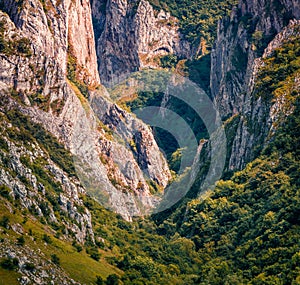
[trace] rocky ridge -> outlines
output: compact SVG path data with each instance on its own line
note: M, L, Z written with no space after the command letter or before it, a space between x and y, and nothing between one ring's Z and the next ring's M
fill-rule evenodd
M50 223L56 224L59 223L61 227L65 227L65 232L67 235L72 234L79 243L84 243L87 237L94 241L94 235L91 220L91 215L88 209L84 207L80 196L85 195L85 191L78 179L72 178L49 158L49 154L44 152L38 143L31 140L22 142L16 142L9 137L9 134L21 135L21 132L14 126L1 114L1 136L7 146L7 152L2 150L0 158L1 167L0 172L0 182L11 190L7 195L13 200L17 200L21 206L35 214L37 218L41 218L45 219ZM54 180L52 184L57 186L58 193L49 192L48 184L41 182L41 173L48 179ZM61 210L69 219L64 220L59 220L55 211ZM52 205L47 201L53 196L54 201ZM83 211L79 211L78 208L83 208ZM40 166L41 162L46 165Z
M242 169L249 160L253 159L257 150L261 149L267 140L270 128L274 122L274 111L278 106L279 102L266 102L261 98L257 98L253 92L255 87L257 72L260 68L261 62L259 58L264 57L284 41L284 36L293 33L293 26L296 22L292 23L288 26L290 20L296 19L300 19L300 12L299 5L294 1L249 1L245 0L240 2L238 7L232 12L231 16L220 21L218 29L218 33L212 54L211 81L210 85L212 96L219 110L222 117L232 122L231 116L236 118L234 128L237 126L229 156L228 169L232 170L237 169Z
M89 1L59 1L56 4L51 1L45 1L43 5L41 1L30 0L26 1L17 1L9 0L4 3L3 10L8 13L12 21L20 33L21 30L23 35L31 40L33 49L35 53L41 52L45 54L50 58L55 58L58 66L65 73L67 68L68 48L72 47L72 55L76 57L78 65L84 67L81 73L81 78L86 80L87 85L98 85L100 81L97 70L96 55L94 45L93 29L91 19L90 6ZM80 37L77 35L85 35Z
M95 181L100 181L100 191L105 191L109 198L109 204L114 205L113 209L129 220L131 216L143 214L139 204L140 200L147 210L153 206L149 185L151 180L162 187L166 186L170 175L165 158L161 155L150 129L140 121L136 119L110 102L105 92L101 87L95 88L99 83L93 37L91 18L85 15L91 15L89 2L78 2L62 3L55 5L50 1L46 1L44 6L38 1L29 0L21 4L11 1L4 6L7 13L1 13L1 18L5 23L5 30L4 39L8 40L10 34L14 34L18 37L28 39L30 44L26 45L31 54L15 53L9 52L1 54L1 92L8 90L14 94L10 100L18 102L18 107L23 113L28 115L36 122L40 123L66 145L80 161L88 161L93 170L90 174L95 174ZM107 116L115 110L115 124L124 126L126 133L118 142L118 134L114 137L110 135L116 128L110 123L102 123L103 118L90 107L90 103L83 95L79 89L84 83L87 87L91 98L100 97L102 114ZM69 71L70 60L75 60L75 76L69 77L75 81L66 80L66 76ZM138 147L134 152L130 144L135 140ZM142 137L147 137L147 142L142 139L136 140L137 132ZM83 39L75 33L78 29L82 31ZM79 17L84 17L84 21L78 21ZM99 156L107 156L104 160ZM79 166L78 171L84 170Z

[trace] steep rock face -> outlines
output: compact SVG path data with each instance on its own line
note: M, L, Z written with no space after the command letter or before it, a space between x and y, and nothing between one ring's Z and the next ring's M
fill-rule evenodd
M218 29L218 35L212 53L211 82L210 86L212 95L221 115L224 119L238 115L239 120L229 157L228 169L241 169L247 161L251 160L255 155L255 149L258 150L263 146L270 130L272 120L270 110L272 110L272 104L265 102L260 98L256 98L253 93L256 80L256 75L260 65L259 59L263 54L265 49L272 50L276 45L270 42L278 33L282 32L283 28L288 25L290 19L300 18L300 8L295 1L252 1L242 0L236 9L232 12L231 16L220 21Z
M276 130L276 127L284 122L288 115L290 115L293 111L292 105L287 98L293 90L298 93L300 92L299 78L299 74L295 76L290 84L289 89L285 91L279 96L270 101L266 100L261 97L257 97L255 91L255 84L257 80L257 76L264 64L263 60L269 57L274 51L292 38L296 38L300 36L300 20L292 20L289 25L283 28L268 45L261 58L255 59L253 66L253 72L252 77L250 80L251 88L246 98L247 102L241 112L241 119L238 126L236 137L233 143L232 153L229 162L229 167L232 169L243 167L247 162L255 156L255 151L259 151L270 139Z
M217 39L212 52L211 87L212 95L220 110L221 116L228 117L241 111L246 101L245 94L248 94L252 87L250 81L253 70L254 60L262 55L263 51L267 46L268 42L288 24L290 19L300 18L300 7L293 1L250 1L242 0L239 5L232 13L230 18L226 18L219 22Z
M59 1L56 4L51 1L45 1L44 5L39 1L34 0L18 1L8 0L3 4L3 10L9 14L17 29L21 30L24 36L30 38L34 45L32 46L35 52L43 52L48 56L56 59L61 69L66 73L67 63L67 53L68 47L72 49L72 55L76 58L78 66L89 66L81 70L81 77L89 85L97 85L100 83L97 68L97 62L94 44L94 40L90 6L89 1L70 1Z
M189 57L191 53L190 45L183 39L178 30L177 19L173 17L168 13L162 10L158 13L146 0L138 1L131 0L127 1L110 0L108 1L100 0L92 0L92 9L97 45L97 52L99 63L99 71L101 79L104 84L115 84L125 78L127 74L146 67L158 67L157 61L159 57L167 54L174 54L184 57Z
M131 115L120 108L116 105L105 100L102 96L98 96L96 94L91 100L91 105L100 120L111 129L114 130L116 136L118 136L128 145L129 145L132 152L131 156L135 157L137 165L133 166L136 168L138 165L147 178L156 182L160 187L166 187L169 179L170 179L170 173L166 162L163 156L160 152L158 146L153 137L153 135L149 127L145 125L142 121L135 118ZM121 159L118 165L123 164L126 154L125 157ZM127 175L131 173L131 170ZM124 170L128 167L127 165Z
M155 62L151 62L151 59L158 55L175 54L182 57L188 57L190 54L190 47L188 43L182 39L179 33L177 24L178 20L170 15L171 14L162 10L157 13L147 1L140 1L135 17L136 29L136 35L138 43L138 52L141 64L141 68L146 67L156 67Z
M99 76L97 68L97 60L95 48L95 43L93 30L92 19L90 4L89 0L78 0L74 1L70 0L66 2L68 14L68 43L70 48L69 52L75 57L79 66L81 66L80 76L83 81L90 86L95 86L99 85Z
M1 12L1 18L5 23L5 30L4 37L7 42L14 36L14 40L29 39L30 45L26 40L26 54L19 50L0 53L1 96L8 92L14 94L11 98L22 112L30 116L36 122L40 123L66 145L79 160L86 162L92 169L82 169L79 162L77 170L85 172L89 176L89 180L95 180L101 195L104 193L111 207L128 219L135 215L143 214L143 207L149 209L154 206L148 179L163 187L167 184L170 175L165 158L160 154L159 149L150 130L144 124L110 102L104 89L89 91L91 98L98 98L100 111L90 107L91 103L82 95L75 82L66 80L67 67L70 56L76 60L77 79L87 84L91 88L100 83L96 68L95 51L90 44L93 38L90 28L91 24L88 17L78 23L78 19L88 12L89 2L82 2L82 7L77 7L81 2L72 1L69 6L61 6L61 12L52 18L51 13L53 7L50 1L45 4L47 8L47 17L40 1L24 1L22 10L16 2L10 2L5 9L9 15ZM135 142L140 146L141 154L132 149L130 145L139 129L147 134L147 141ZM118 134L117 128L111 122L113 116L116 124L126 130L126 136ZM58 22L61 16L69 13L70 17ZM76 27L82 31L81 36L75 36ZM73 46L75 42L83 45L83 50ZM99 193L93 193L95 197L99 199ZM83 70L81 64L87 64ZM35 32L30 30L31 25ZM112 135L115 130L117 135ZM34 13L38 14L35 19ZM57 36L58 31L61 35Z

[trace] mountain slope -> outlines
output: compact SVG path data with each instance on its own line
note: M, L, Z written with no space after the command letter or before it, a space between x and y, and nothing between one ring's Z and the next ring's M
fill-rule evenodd
M3 44L1 51L1 95L7 90L12 94L11 101L16 101L21 112L30 116L40 123L66 146L78 160L76 171L80 174L81 181L90 193L100 201L122 214L129 221L133 215L139 215L152 208L156 200L152 198L152 184L163 190L170 178L170 174L166 161L160 152L151 131L145 124L112 103L106 91L100 86L93 35L86 37L86 34L92 34L91 12L89 2L75 2L61 3L55 7L49 0L42 4L39 0L32 1L1 3L5 12L1 12L1 37ZM80 31L80 36L75 35L75 30ZM137 146L137 152L132 148L132 144ZM95 183L89 184L93 179ZM98 184L98 188L93 187Z
M269 102L284 102L273 109L276 122L273 127L269 138L269 142L259 157L247 164L243 170L236 172L229 180L217 182L215 189L208 198L201 198L191 201L185 206L179 207L171 216L159 226L159 231L165 235L171 236L177 231L183 236L193 240L202 262L200 268L199 278L195 284L298 284L300 276L299 249L300 228L299 211L300 201L299 182L299 139L300 107L299 62L300 58L299 31L300 25L299 21L294 21L279 34L275 38L266 51L257 73L254 94L262 97Z
M217 39L212 56L211 87L213 98L222 111L228 142L227 172L213 191L207 191L204 196L191 200L187 198L165 212L153 217L135 218L154 206L153 193L165 187L170 179L169 169L148 126L112 102L99 80L92 30L92 19L89 1L0 1L0 261L0 284L103 284L140 284L300 284L299 173L300 83L299 8L296 1L241 1L230 17L220 22ZM164 12L156 14L146 1L135 2L137 6L131 7L132 2L98 1L101 17L93 19L102 22L105 4L108 19L127 23L120 40L114 23L106 23L107 46L111 43L120 48L118 56L125 62L129 60L121 48L131 49L131 41L125 41L130 10L139 9L140 16L150 11L155 25L150 25L162 41L157 44L162 53L169 39L178 39L178 29L163 20L157 31L157 21L174 18ZM199 194L209 159L209 141L202 141L201 169L190 196ZM187 110L196 127L199 122L192 111ZM167 40L161 30L173 33ZM103 206L111 205L113 211L106 210Z
M230 18L225 18L219 23L218 34L212 54L211 78L210 83L212 96L219 110L221 116L226 120L233 116L239 116L238 122L237 133L232 145L228 166L228 170L232 170L241 169L256 156L267 141L269 130L276 119L272 115L272 108L274 108L274 102L264 100L259 96L255 96L255 90L256 72L260 66L260 62L259 58L264 54L265 49L274 38L278 34L288 25L290 20L299 19L300 17L299 5L294 1L240 1L237 9L232 13ZM286 37L292 36L287 32Z
M186 239L175 238L171 242L155 233L155 225L149 221L127 222L120 216L103 208L99 203L87 195L76 174L71 153L40 125L35 123L28 117L15 110L2 96L1 105L0 176L0 284L48 284L52 282L59 284L96 284L97 279L122 279L123 284L184 284L194 278L194 270L191 266L195 267L198 262L196 253L191 242ZM181 241L185 242L189 249L187 252L181 248ZM181 257L177 257L177 251L182 251Z

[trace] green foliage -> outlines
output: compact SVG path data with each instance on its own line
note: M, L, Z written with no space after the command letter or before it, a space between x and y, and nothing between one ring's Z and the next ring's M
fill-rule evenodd
M264 59L264 63L263 67L259 71L256 89L256 97L261 96L265 100L271 100L285 93L289 96L291 93L290 88L291 84L289 84L291 79L300 71L300 38L291 38L290 40L282 45L282 47L276 49L268 58Z
M107 285L119 285L120 283L119 284L119 279L118 275L114 274L110 275L109 275L106 280L105 283Z
M225 167L228 166L230 157L231 156L232 148L239 122L240 122L240 116L236 114L224 122L226 138L226 149L227 153L226 154L226 158ZM228 178L233 174L232 171L227 171L227 172L223 174L223 179L226 179L226 177Z
M160 58L161 67L166 68L175 68L177 63L178 63L178 57L176 55L172 54L167 54L169 55L166 55Z
M147 185L148 183L150 193L153 194L157 193L163 190L160 187L155 181L151 180L146 180Z
M0 266L0 272L1 280L2 284L17 285L21 284L18 281L20 277L21 279L21 274L15 271L11 271L4 269Z
M12 40L7 37L7 35L5 35L6 23L3 19L1 22L0 20L0 53L2 53L8 55L17 55L21 56L30 57L32 54L29 38L21 38Z
M93 225L96 237L99 236L105 239L104 246L104 250L108 252L114 251L115 255L106 258L110 264L116 266L125 272L119 279L125 284L170 284L185 284L179 282L185 278L185 274L192 274L196 261L196 255L192 241L186 241L181 247L181 241L175 242L178 237L174 239L174 243L170 244L166 238L157 235L156 231L156 227L151 221L147 220L128 223L118 216L105 210L94 201L87 196L84 199L84 203L92 213ZM168 267L170 263L176 264L180 264L182 272L175 267L171 274ZM181 252L181 250L186 250L186 252Z
M25 243L25 239L23 235L17 238L17 244L21 246L23 246Z
M4 150L2 151L8 152L9 148L8 149L8 145L6 141L3 137L0 137L0 150Z
M42 240L49 244L53 243L52 242L51 237L49 235L45 234L44 234L42 239L44 239Z
M127 102L126 103L127 106L130 107L131 110L134 110L146 107L147 106L160 106L162 98L163 98L163 93L159 92L158 93L154 92L139 92L138 96L135 100Z
M199 58L200 59L188 60L186 63L187 70L189 78L189 79L197 84L204 90L208 93L209 93L210 78L211 58L210 54L205 55Z
M181 100L175 97L170 96L168 103L168 109L169 109L175 112L182 118L186 120L186 121L193 131L195 135L197 140L203 139L208 137L207 131L205 126L203 122L194 109L190 106ZM178 169L178 163L175 162L174 157L177 155L176 152L179 146L172 134L163 129L158 127L153 128L154 135L159 147L164 151L170 166L172 170L177 171ZM132 111L149 106L160 106L163 97L163 93L155 92L140 92L138 96L134 101L126 102L127 106L129 106Z
M3 258L5 259L1 260L0 265L3 269L10 270L14 270L18 268L19 260L16 258Z
M23 54L27 56L29 56L31 55L30 40L26 38L22 38L17 41L16 42L14 45L16 50L18 54Z
M36 267L35 266L33 263L26 262L24 266L25 269L32 272L34 271Z
M96 285L103 285L104 283L104 282L101 276L97 276L96 279Z
M62 112L64 105L64 101L60 99L58 99L54 100L53 102L51 102L50 106L52 111L57 115L58 115Z
M298 284L299 268L294 264L299 262L298 254L300 250L300 211L300 180L298 176L300 152L300 99L298 95L294 104L294 111L287 119L284 125L279 127L272 141L259 158L248 164L244 170L235 173L230 180L218 182L215 190L211 196L205 200L192 200L186 208L178 208L171 218L160 226L167 232L173 233L177 230L181 236L185 236L191 239L195 244L201 266L196 284ZM171 232L167 226L173 224Z
M208 48L210 48L216 35L217 22L220 18L229 14L233 7L233 5L237 4L237 0L221 0L223 1L213 0L196 1L186 0L178 0L174 1L168 0L151 0L150 3L154 5L158 9L163 9L171 12L171 14L179 19L179 25L181 31L190 42L196 44L200 45L201 38L205 40L207 43Z
M39 107L42 110L46 112L48 112L50 109L50 95L45 96L41 93L37 92L37 93L30 94L27 96L30 101L31 105L35 105ZM43 79L41 79L40 82L41 85L43 85Z
M158 127L154 127L156 128L153 128L155 138L159 147L159 148L163 150L166 156L169 166L172 170L177 171L178 169L176 163L173 163L172 158L172 154L178 150L179 146L176 140L173 136L173 135L168 132L165 130Z
M254 44L258 44L263 38L263 32L261 31L255 31L252 35L252 40Z
M54 264L59 265L60 265L60 259L56 254L52 254L51 256L51 260Z
M57 203L54 197L49 193L53 192L53 189L56 193L60 193L62 192L62 188L60 184L54 180L51 174L47 171L45 169L42 164L46 162L43 161L36 161L33 163L24 163L24 166L25 165L31 169L32 169L33 173L37 178L38 181L43 184L46 190L47 190L47 194L46 195L51 204L52 204L53 208L57 210ZM45 214L47 214L47 205L42 203L40 205L42 210L43 209ZM24 158L20 161L24 162Z
M0 226L6 229L8 228L10 220L9 219L7 216L3 216L0 221Z
M5 199L9 199L10 197L9 195L11 191L10 188L5 185L0 185L0 194L1 196L7 198Z
M81 252L83 250L82 246L74 241L72 244L75 248L76 248L77 252Z
M71 176L75 176L75 169L73 160L72 156L58 140L52 135L48 132L39 124L34 123L27 117L16 110L12 110L5 113L7 117L14 126L18 126L20 130L19 134L14 132L11 134L11 138L16 140L25 141L25 142L32 139L37 141L40 146L44 147L47 153L49 153L51 159L59 166Z
M176 172L178 172L179 168L180 168L180 164L182 155L183 149L179 148L177 150L172 153L171 158L169 164L170 162L170 168Z
M90 257L97 261L99 261L101 256L98 251L99 250L91 252L90 256L92 256Z
M80 67L78 66L76 58L73 56L72 55L71 51L68 52L67 71L67 78L76 85L76 86L80 91L84 97L88 98L89 96L88 88L86 84L80 80L78 78L77 74Z

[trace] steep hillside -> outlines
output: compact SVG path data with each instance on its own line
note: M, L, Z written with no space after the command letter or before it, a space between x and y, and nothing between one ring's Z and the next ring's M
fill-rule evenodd
M263 96L263 100L283 103L273 108L274 115L277 119L270 137L268 146L263 149L261 155L249 164L241 171L236 172L230 179L218 182L215 189L208 198L200 197L196 200L190 201L186 206L178 208L170 217L160 225L159 230L165 235L171 236L177 231L183 236L192 239L203 262L200 268L200 277L196 284L298 284L300 275L299 266L299 252L300 248L299 239L300 230L299 211L300 196L299 189L299 141L300 105L299 64L300 56L299 33L300 23L295 21L286 28L271 42L257 71L255 96ZM283 73L283 68L288 73Z
M192 242L175 236L171 241L156 234L155 226L150 221L126 222L121 216L108 211L86 193L76 175L71 153L40 125L10 106L6 97L2 97L1 103L0 140L0 278L0 284L70 284L101 284L101 280L108 280L105 284L121 284L109 280L126 284L184 284L192 282L198 261Z
M7 98L1 97L1 138L0 161L1 171L0 178L1 184L0 189L1 225L0 284L15 284L18 277L21 284L27 284L32 282L36 284L49 284L51 280L61 284L74 284L70 276L80 282L87 282L96 278L96 273L101 272L103 277L117 272L113 267L104 262L98 264L89 257L88 252L92 255L92 248L81 254L76 250L89 241L91 245L96 241L93 229L91 213L84 204L83 200L86 194L76 175L71 154L49 133L40 125L35 124L31 120L12 108L5 106L8 102ZM82 264L90 277L81 279L74 270L73 265L79 262ZM19 274L10 274L17 271Z
M19 104L18 109L40 123L72 152L77 161L76 170L87 191L108 207L122 214L129 221L133 215L139 215L152 208L155 201L151 193L166 186L170 177L168 166L155 141L150 129L144 124L112 103L104 89L100 86L92 26L90 6L89 2L61 2L55 7L50 1L42 2L33 0L18 2L0 2L5 12L0 11L1 23L1 97L7 91L13 95L9 97L12 104ZM74 32L79 31L79 36Z

